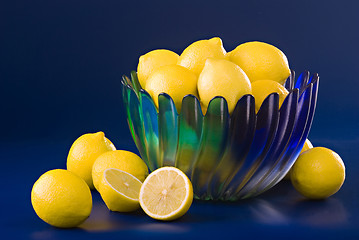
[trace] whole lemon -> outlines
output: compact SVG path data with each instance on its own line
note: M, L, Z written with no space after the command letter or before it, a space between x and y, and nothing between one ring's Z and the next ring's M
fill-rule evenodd
M278 93L279 97L279 109L288 94L289 93L287 89L277 82L276 81L268 80L259 80L257 81L252 83L252 95L254 96L255 100L255 106L256 112L258 112L263 102L266 98L266 97L272 93Z
M144 180L148 174L148 170L147 166L143 160L138 156L134 153L128 151L122 150L117 150L113 151L109 151L102 154L97 158L93 165L92 171L92 175L93 183L96 189L99 190L99 185L102 180L104 171L109 168L113 168L121 170L131 174L141 181L145 181Z
M296 190L304 196L311 199L324 199L336 193L341 187L345 179L345 167L343 162L339 155L330 149L322 147L315 147L306 151L299 156L292 168L291 179L292 183Z
M161 49L157 49L159 50L154 50L147 53L143 55L139 58L139 61L137 69L138 79L143 89L146 85L146 81L147 79L154 71L163 66L168 65L176 64L179 58L178 54L169 50Z
M222 59L226 58L226 52L222 45L222 41L219 37L215 37L208 40L203 40L197 41L188 46L181 54L178 60L178 64L189 69L194 72L198 75L200 74L206 62L207 58L217 58Z
M69 171L61 169L54 169L56 170L51 170L43 174L35 183L32 188L31 197L32 205L37 215L45 222L56 227L64 228L68 228L77 226L86 220L90 215L92 208L92 198L90 190L85 181L73 173Z
M306 140L300 153L301 154L306 151L312 148L313 148L313 146L309 139L306 139ZM291 168L284 178L284 179L288 180L290 179L291 171L292 173L292 168Z
M172 98L174 102L178 112L180 112L181 108L182 102L183 97L189 94L197 96L197 75L191 71L184 67L177 65L167 65L169 66L164 66L155 71L147 80L146 85L146 90L151 96L155 104L158 108L158 95L161 93L165 93L169 94Z
M224 59L220 59L208 58L202 71L198 79L198 91L201 103L205 109L207 108L211 99L217 96L223 96L227 101L230 114L234 109L238 100L245 94L251 94L251 85L249 80L247 76L241 68L235 64L229 61Z
M103 132L92 133L86 134L79 137L72 145L69 152L67 159L67 170L73 172L82 178L88 184L90 188L93 188L92 173L92 167L94 162L98 156L105 152L110 151L116 150L115 146L114 146L110 140L106 138Z
M287 58L282 51L272 45L266 43L254 41L255 42L249 42L242 44L237 47L232 51L228 53L230 61L235 63L242 68L249 78L251 82L267 79L275 81L283 84L290 75L290 71L288 62Z

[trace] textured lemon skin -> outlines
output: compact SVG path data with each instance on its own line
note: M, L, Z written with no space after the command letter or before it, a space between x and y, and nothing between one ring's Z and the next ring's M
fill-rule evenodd
M188 178L182 171L177 168L173 167L163 167L156 170L149 175L143 183L140 190L139 200L142 210L149 216L157 220L168 221L172 221L177 219L183 216L189 209L192 204L193 200L193 187L191 182ZM188 189L187 194L181 206L175 211L168 215L163 216L158 214L154 213L148 209L144 200L146 194L148 194L149 188L146 186L151 185L152 178L156 178L158 174L160 174L165 172L167 171L175 171L180 174L183 178L185 182L185 185Z
M178 64L182 66L187 68L197 74L197 77L201 72L208 58L226 59L226 52L222 45L222 41L219 37L215 37L208 40L200 40L195 42L190 45L183 51L178 60Z
M198 79L197 87L201 103L205 110L205 112L207 108L211 99L217 96L221 96L225 98L227 102L228 106L229 114L233 111L235 107L237 102L243 95L252 93L251 84L247 76L241 68L237 65L229 61L224 59L220 59L208 58L202 71Z
M69 228L78 226L88 218L92 209L92 198L90 190L88 186L84 180L73 173L69 171L61 169L54 169L56 170L51 170L45 173L37 180L33 186L31 194L31 199L32 205L37 215L45 222L53 226L61 228Z
M92 170L93 164L99 155L100 156L104 152L116 150L115 146L114 146L110 140L106 138L103 132L93 133L85 134L79 137L72 145L69 152L67 159L67 170L73 172L79 176L84 179L91 189L95 188L94 187L92 177Z
M283 85L290 74L289 64L287 58L281 50L272 45L261 42L256 41L244 43L236 47L233 51L229 52L227 57L233 62L242 68L249 78L251 82L267 79L275 81Z
M98 157L93 165L92 172L93 183L96 189L99 190L99 185L102 180L104 171L109 168L115 168L129 173L134 176L142 182L144 181L148 174L148 170L147 166L141 158L137 155L131 152L123 150L116 150L114 151L109 151L102 154Z
M160 68L152 74L150 76L147 80L145 89L151 96L158 109L158 95L161 93L166 93L171 96L175 104L177 111L180 112L182 104L183 97L189 94L197 96L197 80L198 78L196 74L184 67L177 65L168 65Z
M177 63L179 56L178 54L169 50L163 49L157 49L159 50L154 50L147 53L141 56L139 59L137 70L138 79L143 89L146 85L146 81L149 76L159 68L163 66L175 64Z
M341 187L345 179L345 167L343 162L339 155L330 149L322 147L316 147L306 151L300 155L292 168L291 179L292 183L296 190L304 196L311 199L324 199L336 193Z
M103 179L99 184L99 191L103 200L108 208L108 209L112 211L123 212L131 212L136 210L139 209L140 205L139 206L138 196L135 198L130 198L115 190L111 184L105 179ZM140 186L142 183L132 175L128 173L124 172L124 174L130 175L132 177L137 181L138 181L139 188L138 186L138 191L139 193ZM113 167L107 170L108 171L109 170L113 171ZM114 169L115 171L119 169Z
M252 83L252 95L254 96L255 100L255 106L256 112L258 112L264 100L272 93L278 93L279 97L279 108L280 108L286 97L289 93L287 89L283 86L277 82L272 80L259 80Z

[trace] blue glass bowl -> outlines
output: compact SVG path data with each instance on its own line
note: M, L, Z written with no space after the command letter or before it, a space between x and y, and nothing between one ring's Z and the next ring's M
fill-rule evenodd
M165 93L159 94L159 109L157 109L150 95L140 87L136 72L131 72L131 79L123 75L122 84L122 94L127 116L128 124L133 138L142 158L146 163L151 171L164 166L174 166L184 171L192 181L195 197L199 199L210 200L236 200L255 196L262 193L275 185L286 175L298 156L308 135L312 122L316 105L319 78L317 73L310 76L309 72L303 72L295 82L294 70L284 85L290 91L279 110L279 97L277 93L272 93L266 98L257 114L255 110L255 98L251 95L245 95L238 101L233 113L229 114L226 100L222 97L216 97L211 100L205 116L203 116L199 100L194 95L188 95L183 98L181 114L177 113L174 103L170 96Z

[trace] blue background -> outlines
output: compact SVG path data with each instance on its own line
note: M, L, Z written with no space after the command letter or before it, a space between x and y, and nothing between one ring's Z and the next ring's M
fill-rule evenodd
M83 238L121 238L124 234L127 238L201 237L241 236L288 238L318 237L324 236L328 239L343 236L347 238L359 238L358 178L359 111L358 88L359 18L357 1L224 1L97 1L93 0L61 1L8 1L0 0L0 160L2 164L0 205L2 234L16 238L44 239ZM245 41L258 40L268 42L278 47L287 55L291 68L299 72L306 70L319 73L321 80L316 114L309 137L314 145L330 147L341 155L347 167L347 179L342 189L333 197L320 202L307 201L294 191L290 183L284 181L265 194L253 199L231 203L212 203L195 201L188 214L178 221L170 223L162 223L149 219L141 211L131 214L121 214L108 212L98 195L94 193L94 208L91 216L80 228L69 230L59 230L44 223L35 215L30 202L31 186L41 174L50 169L65 168L67 153L73 141L82 134L101 130L112 140L118 149L137 151L129 133L120 95L120 76L136 69L138 57L152 49L165 48L180 53L191 41L220 36L228 52Z

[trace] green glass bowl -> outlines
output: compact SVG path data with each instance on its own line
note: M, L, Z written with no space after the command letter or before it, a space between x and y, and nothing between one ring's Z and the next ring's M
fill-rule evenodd
M237 103L233 113L229 114L226 100L222 97L216 97L211 100L205 116L203 116L199 100L193 95L184 96L180 114L177 113L174 103L170 96L165 93L159 95L159 109L157 109L150 95L140 87L136 72L131 72L131 79L125 76L122 80L122 95L130 131L141 156L151 171L164 166L174 166L184 171L191 180L196 198L208 200L236 200L255 196L269 189L279 182L287 173L297 158L308 135L312 122L316 105L319 78L317 73L310 76L309 72L303 72L295 82L294 71L287 80L284 86L290 91L279 110L279 97L277 93L272 93L266 98L257 114L255 110L255 102L253 95L245 95Z

